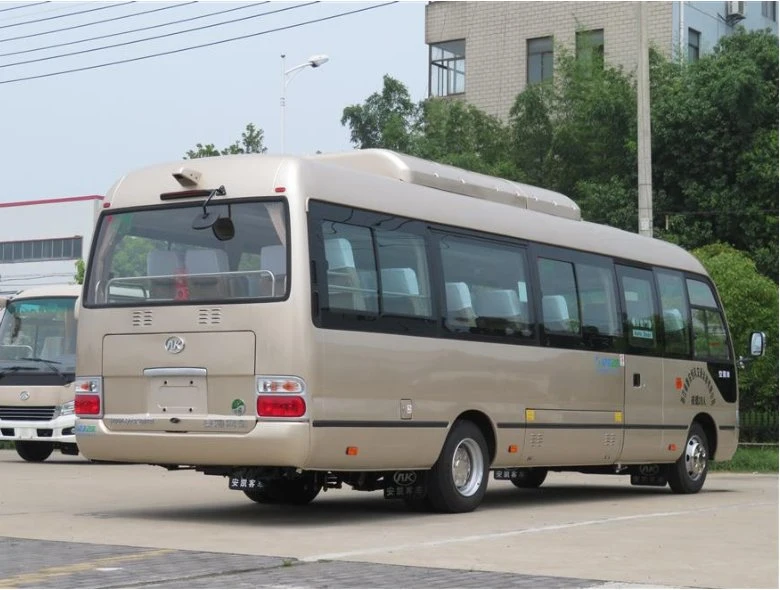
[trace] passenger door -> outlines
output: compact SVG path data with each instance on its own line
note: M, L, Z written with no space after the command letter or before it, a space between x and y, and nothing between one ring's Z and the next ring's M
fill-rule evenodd
M664 459L663 438L663 366L661 356L661 342L659 326L659 310L653 274L651 270L617 265L620 295L623 311L627 348L625 359L624 418L624 443L620 461L654 461Z

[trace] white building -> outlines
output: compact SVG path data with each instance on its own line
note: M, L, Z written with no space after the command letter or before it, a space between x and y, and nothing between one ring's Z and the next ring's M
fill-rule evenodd
M0 203L0 293L14 292L33 286L74 283L77 259L86 259L98 213L102 205L103 196L82 196Z

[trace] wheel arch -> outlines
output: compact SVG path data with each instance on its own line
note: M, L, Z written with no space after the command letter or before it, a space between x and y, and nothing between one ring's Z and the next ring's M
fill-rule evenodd
M707 438L708 447L710 457L715 456L717 449L717 427L712 417L708 414L704 413L700 413L694 417L692 423L698 423L703 429Z
M483 435L488 446L489 462L490 466L495 459L497 446L495 429L491 421L486 414L478 410L468 410L460 414L455 421L469 421L473 423L479 428Z

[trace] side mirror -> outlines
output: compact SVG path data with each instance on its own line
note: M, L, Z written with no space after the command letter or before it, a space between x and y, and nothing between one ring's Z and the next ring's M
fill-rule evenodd
M9 300L5 297L0 297L0 310L4 309L6 307Z
M754 332L751 334L750 345L750 355L754 357L759 357L764 356L765 352L766 342L766 337L765 333L761 332Z

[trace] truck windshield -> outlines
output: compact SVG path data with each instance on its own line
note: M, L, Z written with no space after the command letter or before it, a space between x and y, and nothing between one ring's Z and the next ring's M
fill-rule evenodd
M76 356L76 322L74 314L76 297L49 297L10 301L0 322L0 373L5 369L20 372L28 372L63 374L75 372Z
M243 201L209 204L208 212L232 220L233 230L230 236L219 235L210 227L196 229L193 223L203 212L201 202L105 214L100 219L88 272L85 306L124 306L164 304L183 305L195 302L232 303L250 300L278 300L286 297L289 287L288 281L287 212L285 202L279 200Z

